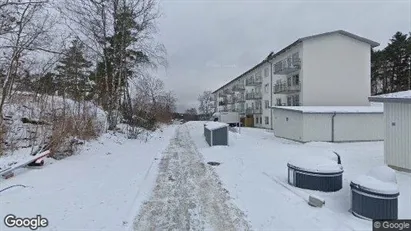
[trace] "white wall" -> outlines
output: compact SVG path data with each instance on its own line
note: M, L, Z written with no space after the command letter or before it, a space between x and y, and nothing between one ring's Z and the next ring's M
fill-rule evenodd
M333 142L332 131L332 114L322 114L302 113L297 111L278 109L274 109L274 133L276 136L303 142L317 141L326 142ZM370 113L358 114L337 113L334 119L334 142L349 142L372 141L376 141L383 140L384 136L383 129L383 113Z
M302 141L304 142L315 141L331 141L332 134L331 136L332 127L331 118L332 114L304 114L303 117L303 136Z
M383 127L384 121L383 113L374 114L371 113L367 114L337 114L334 119L334 142L361 141L382 141L384 138L384 131Z
M303 135L303 114L299 112L295 111L286 110L280 109L273 109L274 123L274 134L275 136L294 140L298 141L302 141Z
M302 84L302 97L299 98L304 106L362 106L369 105L368 97L371 95L370 78L370 45L340 34L320 37L303 41L302 68L304 73L300 73Z
M399 103L384 103L385 135L384 146L385 160L386 164L406 169L411 170L411 104Z

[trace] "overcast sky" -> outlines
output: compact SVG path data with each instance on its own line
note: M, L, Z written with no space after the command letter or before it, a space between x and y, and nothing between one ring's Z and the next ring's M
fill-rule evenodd
M346 0L342 1L324 0L311 1L243 0L239 1L229 0L163 0L159 3L164 16L160 19L159 30L159 39L167 48L169 67L164 71L158 71L158 77L164 80L167 88L174 91L178 99L178 111L183 111L189 107L198 107L197 96L205 90L215 90L259 62L268 55L270 51L276 52L293 42L298 38L318 33L342 29L373 40L381 44L379 48L385 47L389 40L396 31L407 33L411 31L411 0L398 1L394 0Z

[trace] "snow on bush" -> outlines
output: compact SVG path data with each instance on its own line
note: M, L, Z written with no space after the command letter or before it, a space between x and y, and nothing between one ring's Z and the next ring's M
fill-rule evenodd
M56 147L61 143L73 142L70 140L92 138L104 132L106 128L106 113L100 108L91 102L78 103L70 99L64 99L58 96L38 95L25 92L16 92L10 100L6 101L3 110L3 118L6 129L5 138L2 143L8 151L12 152L18 149L32 147L47 143Z

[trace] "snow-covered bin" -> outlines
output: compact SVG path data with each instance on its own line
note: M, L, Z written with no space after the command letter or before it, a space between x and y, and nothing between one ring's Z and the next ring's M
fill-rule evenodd
M296 187L301 188L314 190L328 192L334 192L340 190L342 187L342 183L343 167L336 161L329 158L321 157L317 157L311 156L307 158L299 158L288 162L288 183Z
M394 220L398 218L398 202L399 190L396 179L396 174L394 170L386 166L380 166L372 169L365 175L360 176L351 182L351 210L354 216L366 219L394 219Z
M209 122L205 124L204 125L204 134L206 141L210 146L223 145L228 145L228 133L229 135L228 128L228 124L224 123L216 122Z

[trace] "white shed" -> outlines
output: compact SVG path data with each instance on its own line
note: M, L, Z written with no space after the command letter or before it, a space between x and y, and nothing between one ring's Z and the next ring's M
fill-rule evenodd
M405 91L369 97L370 102L382 102L384 105L384 118L385 122L384 129L385 133L384 138L384 151L385 163L389 166L401 170L411 172L411 90Z
M364 141L378 141L383 140L383 107L381 106L320 106L288 106L284 107L272 107L274 118L274 134L278 137L285 138L301 142L319 141L328 142L341 142Z

